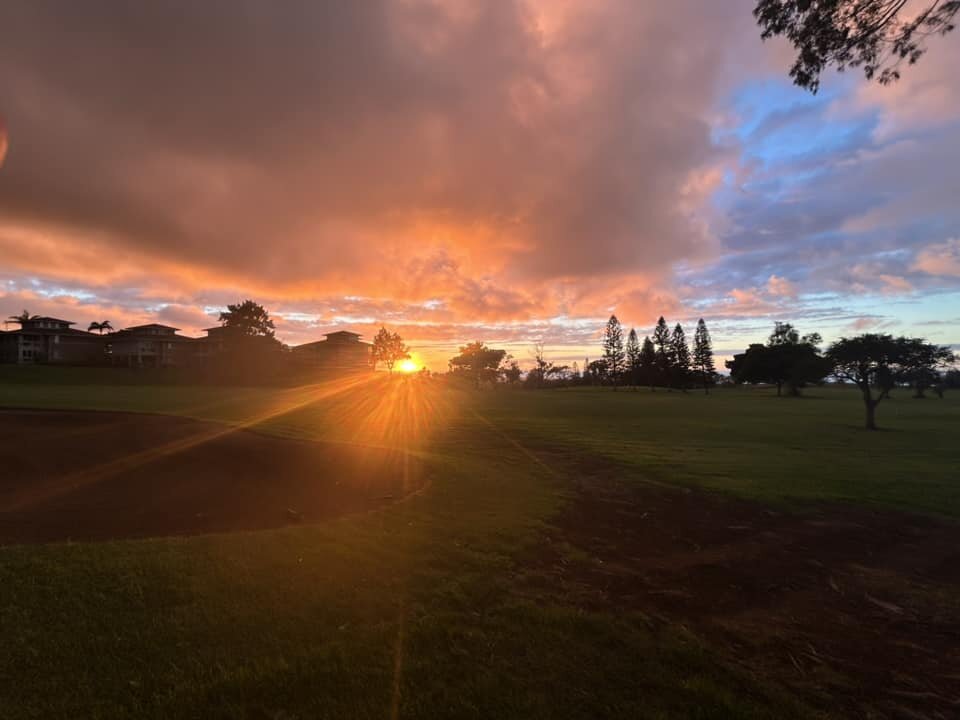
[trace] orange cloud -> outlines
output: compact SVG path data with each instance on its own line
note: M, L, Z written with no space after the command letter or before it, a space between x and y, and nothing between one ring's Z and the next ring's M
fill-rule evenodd
M780 277L774 274L769 277L767 284L767 292L771 295L778 297L795 298L797 294L797 289L794 283L783 277Z
M650 315L674 263L708 258L717 252L708 199L722 180L723 155L705 121L721 71L724 30L735 27L728 11L698 1L638 12L633 3L421 2L314 4L299 11L263 6L240 15L204 3L119 14L38 1L6 17L0 57L0 92L18 143L0 178L0 249L8 272L80 284L108 295L115 286L137 288L141 297L166 302L209 294L209 288L292 303L341 295L374 298L417 314L424 303L441 302L430 313L461 322L529 321L565 314L602 315L619 304Z
M942 243L932 244L922 249L918 254L913 264L912 269L932 275L947 277L960 277L960 238L951 238Z

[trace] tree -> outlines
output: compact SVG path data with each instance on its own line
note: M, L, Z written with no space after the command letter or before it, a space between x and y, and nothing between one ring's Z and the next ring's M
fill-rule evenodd
M689 379L690 371L690 355L689 348L686 341L684 331L680 323L677 323L673 331L670 345L673 362L671 370L672 384L675 382L679 387L685 391Z
M924 399L926 390L939 385L941 381L941 374L954 364L955 356L949 348L931 344L919 338L902 339L903 345L903 371L900 379L913 387L914 391L914 398Z
M528 380L540 388L551 373L554 367L552 363L546 360L545 355L545 347L542 341L535 343L533 353L532 353L535 365L528 375Z
M943 377L943 387L946 389L951 389L953 390L960 389L960 370L952 369L946 372Z
M622 327L615 315L611 315L605 328L603 343L604 360L607 367L607 372L616 390L624 368L625 358Z
M649 384L651 391L654 391L657 371L657 356L653 343L647 335L644 340L640 354L640 371L641 377L645 384Z
M584 371L584 376L589 378L594 382L602 384L609 374L609 368L606 359L599 359L588 363Z
M670 334L663 315L658 320L653 333L653 341L656 351L656 377L654 382L669 382L669 372L672 365L672 351Z
M372 357L374 368L379 361L383 363L391 374L396 363L410 357L409 349L404 343L401 337L398 333L388 331L385 327L381 327L374 338L372 346Z
M960 0L923 0L921 7L902 13L912 0L758 0L753 13L762 31L762 39L783 35L791 42L797 53L790 75L796 85L815 93L819 88L821 72L831 66L841 71L847 68L862 68L867 79L877 78L882 85L899 79L901 65L905 62L909 65L916 63L926 50L925 40L933 34L945 35L954 29L953 19L960 8Z
M635 328L631 328L628 334L625 350L627 375L629 384L636 386L640 381L640 364L641 348Z
M38 318L39 316L31 314L28 310L24 309L21 314L17 315L13 315L9 316L5 323L16 323L22 326L24 322L34 319Z
M785 384L791 395L799 395L801 388L808 384L822 381L831 372L831 363L821 355L817 346L822 341L817 333L801 337L792 325L778 322L766 345L752 344L745 353L736 355L727 364L733 380L739 383L771 383L777 385L777 393L780 397Z
M695 332L693 358L693 366L703 386L705 393L709 394L709 387L713 382L716 375L713 354L711 337L704 320L700 318Z
M596 379L591 372L591 362L588 357L585 356L582 371L581 379L584 385L593 385Z
M885 385L907 380L920 369L931 368L954 362L953 352L948 348L932 345L919 338L894 337L890 335L869 333L851 338L841 338L828 349L827 358L833 363L833 375L842 381L854 383L861 391L866 413L865 426L868 430L877 430L875 416L876 408L886 395L881 388ZM874 388L881 390L877 395L873 395Z
M100 335L106 330L113 331L113 327L109 321L97 322L94 321L89 324L88 328L88 332L93 332L95 329Z
M448 362L451 373L463 373L472 379L476 388L479 389L483 380L495 381L500 371L500 366L507 354L505 350L488 348L482 341L477 341L461 347L458 355Z
M240 303L228 305L226 311L220 313L219 319L223 326L235 329L238 334L245 336L274 338L274 324L266 310L260 305L248 299Z
M512 360L502 371L505 380L511 385L516 384L520 381L521 375L521 368L516 360Z

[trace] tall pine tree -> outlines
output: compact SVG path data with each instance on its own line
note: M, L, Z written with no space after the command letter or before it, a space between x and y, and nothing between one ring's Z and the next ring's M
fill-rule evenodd
M643 382L650 386L651 391L654 391L656 378L656 351L652 342L648 335L644 340L640 354L640 376Z
M700 377L705 393L709 394L709 386L713 383L715 376L715 369L711 337L704 321L701 317L698 322L694 340L693 365Z
M685 338L685 334L681 324L677 323L675 327L671 338L672 360L672 377L673 383L677 384L680 388L686 390L689 378L690 370L690 352Z
M670 333L663 315L658 320L653 333L653 343L655 347L656 355L656 376L652 381L658 384L663 383L669 382L669 372L672 364L671 357L672 353Z
M622 327L615 315L611 315L605 328L603 343L604 360L606 363L609 375L616 390L625 365L625 357Z
M626 362L628 381L630 384L635 386L639 384L641 350L637 334L635 329L631 328L626 343Z

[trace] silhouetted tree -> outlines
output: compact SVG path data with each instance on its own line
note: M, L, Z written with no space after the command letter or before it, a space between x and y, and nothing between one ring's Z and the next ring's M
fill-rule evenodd
M686 389L689 380L690 370L690 355L689 348L686 341L684 331L680 323L676 323L671 339L671 351L673 362L671 370L672 384L676 384L682 389Z
M606 360L600 359L598 360L589 362L585 371L584 375L589 377L592 383L601 384L606 381L609 374L609 369Z
M925 390L936 387L941 383L941 373L955 362L954 353L948 348L931 344L919 338L902 339L904 346L904 366L901 380L914 388L914 398L921 399L925 398Z
M102 335L105 330L113 331L113 327L109 321L97 322L94 321L89 324L88 328L88 332L98 331L98 333Z
M226 311L220 313L219 319L224 327L234 328L239 335L254 337L260 336L274 339L274 324L266 310L260 305L248 299L240 303L228 305Z
M545 355L545 347L542 341L536 343L532 354L534 361L534 367L528 374L528 380L535 386L540 387L543 385L553 367L552 363L546 360Z
M861 68L868 79L876 77L882 85L898 80L902 63L914 64L926 50L925 39L934 34L944 35L954 29L953 19L960 8L959 0L924 0L922 5L903 12L911 0L758 0L754 11L763 39L782 35L792 43L797 53L790 75L795 84L815 93L819 87L821 73L830 66L842 71L847 68Z
M34 319L38 318L39 316L31 314L28 310L24 309L19 315L13 315L9 316L5 323L16 323L21 325L25 322Z
M563 382L568 379L570 372L570 366L566 365L558 365L551 362L546 372L547 378L556 381Z
M797 395L806 384L822 381L831 372L831 364L820 353L817 346L821 341L819 334L815 333L801 337L791 324L778 322L766 345L752 344L745 353L736 355L727 365L731 372L731 378L737 383L771 383L776 385L778 396L782 395L782 389L785 384L791 395Z
M654 382L659 383L669 383L669 372L672 366L672 351L670 333L663 315L658 320L653 332L653 341L656 351L656 378Z
M851 338L842 338L831 346L827 352L827 357L833 364L833 374L840 380L852 382L860 389L865 406L866 416L865 427L870 430L877 429L875 418L876 407L886 395L882 391L877 395L873 395L874 388L880 389L881 385L906 380L921 367L935 367L954 362L953 352L948 348L932 345L919 338L894 337L890 335L869 333Z
M459 355L449 361L449 369L455 373L460 372L465 374L473 380L475 387L479 389L482 381L486 380L495 381L500 371L500 366L507 354L505 350L488 348L481 340L459 348Z
M379 361L387 367L389 373L392 374L395 364L400 361L410 357L409 350L398 333L389 331L382 326L372 341L372 360L375 368Z
M512 385L517 384L520 380L522 372L517 360L512 360L502 371L502 373L506 382Z
M641 368L640 364L641 358L641 349L636 330L632 328L629 332L625 348L627 373L629 380L629 384L636 386L640 381L640 374Z
M640 370L642 381L650 386L651 391L655 391L655 386L657 374L657 356L653 343L647 335L644 340L641 350L640 357Z
M615 315L611 315L604 332L603 347L604 359L607 369L607 373L616 391L624 367L625 357L622 327Z
M943 385L945 389L960 389L960 370L948 370L943 376Z
M709 394L709 387L714 381L716 375L713 354L711 338L704 319L700 318L695 332L693 358L693 365L703 386L705 393Z

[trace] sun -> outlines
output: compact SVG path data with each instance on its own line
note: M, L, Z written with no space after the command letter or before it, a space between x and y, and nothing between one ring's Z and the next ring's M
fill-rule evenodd
M400 362L398 366L399 371L405 373L412 373L416 372L420 369L417 363L413 360L408 358Z

